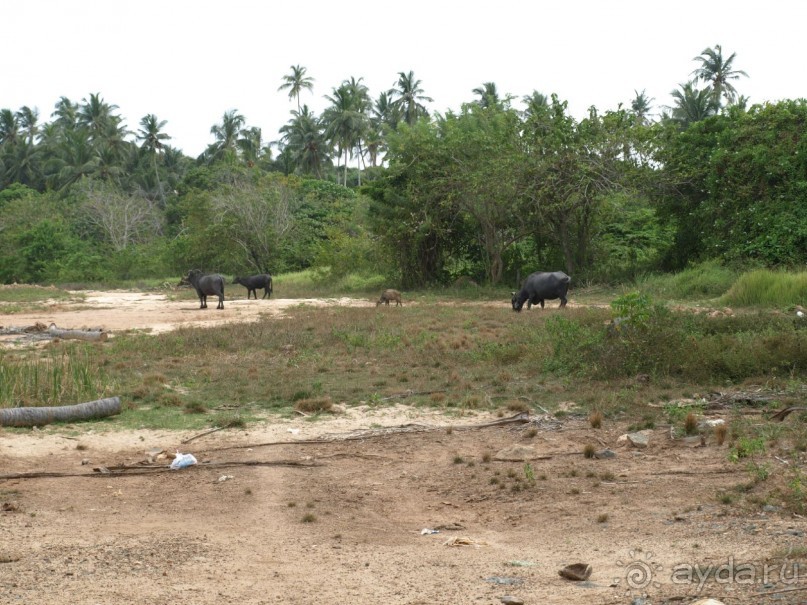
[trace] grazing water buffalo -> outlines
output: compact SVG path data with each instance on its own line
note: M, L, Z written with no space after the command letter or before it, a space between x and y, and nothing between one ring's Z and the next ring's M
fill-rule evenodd
M207 308L207 295L213 295L218 296L219 301L216 309L224 309L224 279L221 275L215 274L204 274L200 269L193 269L182 279L180 283L186 283L192 285L195 289L200 300L200 308Z
M262 288L264 289L264 294L262 298L270 298L273 291L272 282L272 276L269 274L262 274L246 277L233 277L233 283L237 283L247 288L248 292L248 299L250 299L251 294L255 294L255 298L257 301L257 289Z
M376 307L383 303L389 306L390 301L395 301L397 306L402 306L401 294L399 291L392 289L386 289L381 295L381 296L378 302L377 300Z
M528 310L533 305L540 304L544 309L544 300L560 299L560 307L564 307L568 301L566 297L571 277L562 272L535 272L526 279L521 290L517 293L513 291L511 300L513 310L519 312L525 302L528 302Z

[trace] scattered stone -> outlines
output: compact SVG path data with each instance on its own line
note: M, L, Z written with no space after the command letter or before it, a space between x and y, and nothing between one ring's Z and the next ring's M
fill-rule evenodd
M710 598L701 598L691 603L690 605L725 605L723 602L716 599Z
M157 448L153 448L145 452L146 456L147 456L146 461L147 464L153 464L159 460L166 459L167 457L164 449Z
M524 600L518 597L513 596L509 595L504 596L500 597L500 601L505 605L524 605Z
M581 582L587 580L591 575L593 570L591 565L583 563L577 563L575 564L568 565L558 572L561 577L573 581Z
M725 420L721 418L715 419L705 419L701 420L698 424L698 428L701 430L711 430L718 426L725 424Z
M616 457L616 453L610 449L606 449L598 452L595 452L594 457L596 459L608 459Z
M629 443L633 446L637 448L643 449L648 447L652 433L650 429L627 434L627 439Z
M768 513L774 513L780 511L779 507L778 507L774 505L766 504L762 507L762 511Z
M85 466L90 464L91 462L92 461L88 458L85 458L81 460L81 465Z

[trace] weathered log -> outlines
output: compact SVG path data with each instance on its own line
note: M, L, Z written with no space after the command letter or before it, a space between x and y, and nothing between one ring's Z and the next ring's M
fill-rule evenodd
M66 329L58 328L53 322L48 329L48 333L52 336L64 339L74 339L92 341L106 341L108 337L107 333L100 329L80 330L82 329Z
M24 427L29 426L41 426L55 422L72 422L100 418L119 414L121 410L120 398L118 396L67 406L39 407L27 407L0 409L0 426Z

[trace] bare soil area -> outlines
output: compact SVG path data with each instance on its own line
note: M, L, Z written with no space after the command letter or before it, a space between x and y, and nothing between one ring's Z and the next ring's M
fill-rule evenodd
M508 594L528 604L629 603L646 594L645 603L689 603L708 595L727 603L807 603L807 571L770 558L775 553L804 549L805 519L780 510L744 512L717 501L718 492L748 481L748 470L727 460L727 448L708 440L704 446L671 437L668 428L655 428L647 448L637 449L617 441L627 427L590 428L583 419L533 416L528 423L479 427L498 418L481 413L457 418L402 405L386 408L360 407L318 422L270 419L261 425L212 433L183 444L193 434L149 431L100 432L90 424L26 431L0 430L0 604L267 604L272 603L497 604ZM170 302L156 294L92 293L78 308L63 304L32 315L0 315L0 326L52 323L64 328L101 327L113 333L129 330L163 331L179 325L201 325L268 318L293 304L375 304L369 301L227 301L225 314L213 308L200 312L195 301ZM176 471L167 470L171 456L142 465L151 450L192 452L200 464ZM593 567L589 580L574 583L557 574L566 565L583 562ZM533 447L529 460L496 460L497 452L514 445ZM581 454L586 443L615 452L615 458L587 459ZM135 466L129 471L103 473L124 465Z

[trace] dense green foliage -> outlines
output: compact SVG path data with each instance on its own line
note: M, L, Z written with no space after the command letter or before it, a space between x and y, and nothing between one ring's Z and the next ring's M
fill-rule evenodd
M676 242L668 259L669 266L679 267L690 261L717 258L731 261L754 262L769 266L803 264L807 258L807 102L803 99L753 107L747 111L735 110L697 122L682 132L667 132L659 149L658 158L665 165L662 174L669 180L665 183L673 193L660 201L660 207L676 226Z
M444 115L431 115L424 105L431 101L413 72L399 72L397 83L374 100L360 78L350 77L325 96L331 104L319 117L299 101L302 92L314 89L305 67L294 65L280 87L297 106L273 150L237 110L228 110L210 130L214 142L195 160L171 147L165 121L150 113L130 132L114 106L95 93L76 103L63 96L56 103L49 122L40 123L37 109L0 109L0 282L92 281L177 275L192 267L221 272L292 271L311 267L336 279L350 272L385 276L390 285L447 284L461 277L492 284L512 282L534 270L563 269L578 283L628 281L660 271L685 269L709 260L726 267L794 267L807 262L807 101L802 99L752 105L735 90L735 82L746 75L718 45L701 52L694 78L672 92L674 104L653 121L651 101L642 91L626 108L601 112L592 106L584 120L573 119L562 100L533 91L520 111L489 81L471 91L477 98Z

